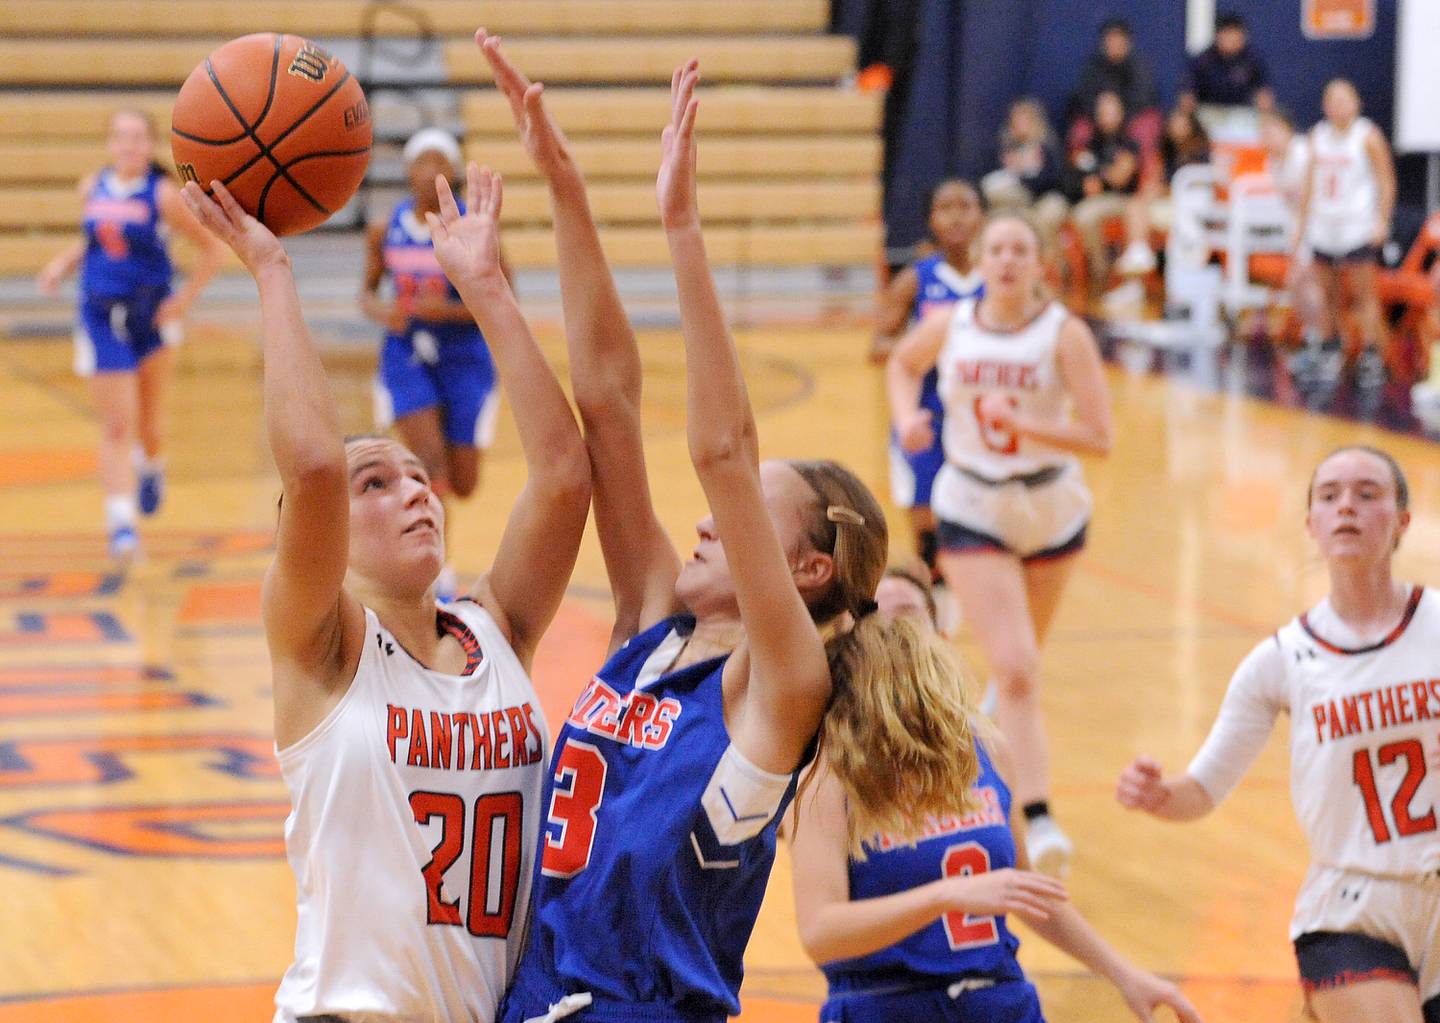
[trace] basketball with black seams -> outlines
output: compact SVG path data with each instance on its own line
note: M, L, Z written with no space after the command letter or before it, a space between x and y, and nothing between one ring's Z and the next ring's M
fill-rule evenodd
M212 52L185 80L174 107L171 131L173 157L181 179L195 181L209 193L214 180L221 181L243 207L278 235L296 234L318 226L348 202L364 178L371 150L372 126L367 101L359 82L332 53L302 37L261 32L232 40Z

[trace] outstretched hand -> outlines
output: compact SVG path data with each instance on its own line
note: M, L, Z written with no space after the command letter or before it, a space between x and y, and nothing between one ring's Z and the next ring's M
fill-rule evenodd
M492 70L496 86L507 99L524 148L542 175L553 184L557 178L577 172L567 139L543 105L543 84L531 82L508 58L502 49L500 37L490 35L482 28L476 32L475 40Z
M1136 758L1122 773L1117 783L1116 798L1121 805L1129 809L1155 813L1165 803L1168 793L1164 784L1162 767L1159 762L1150 757L1142 755Z
M448 278L463 295L466 286L505 284L500 258L499 219L502 202L502 182L499 174L478 166L472 160L466 168L466 212L462 215L444 175L437 175L436 186L440 214L426 213L436 257Z
M1157 1018L1153 1010L1161 1006L1167 1006L1172 1009L1180 1023L1204 1023L1198 1012L1176 985L1160 978L1137 970L1134 975L1118 985L1121 993L1131 1012L1144 1023L1153 1023Z
M696 147L693 133L699 102L694 93L699 78L698 61L692 60L676 69L672 76L672 119L662 132L662 158L657 180L657 192L662 224L667 229L698 225L698 204L696 196Z
M180 194L193 215L203 226L232 249L252 275L257 275L265 266L289 264L289 258L277 237L262 223L245 211L219 180L211 182L214 198L210 197L195 182L187 182Z

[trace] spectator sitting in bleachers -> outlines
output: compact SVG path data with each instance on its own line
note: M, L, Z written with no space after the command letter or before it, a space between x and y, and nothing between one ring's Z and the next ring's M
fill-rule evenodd
M1195 113L1176 107L1166 118L1159 149L1159 172L1146 181L1143 174L1138 194L1130 204L1126 213L1127 247L1116 262L1116 270L1123 274L1146 274L1156 267L1156 257L1148 239L1153 230L1169 231L1174 211L1170 195L1170 184L1176 172L1186 166L1210 162L1210 139Z
M1096 131L1088 145L1072 157L1070 193L1076 203L1071 216L1084 246L1089 267L1092 291L1098 291L1107 279L1109 264L1104 229L1105 222L1115 217L1123 217L1138 186L1140 166L1138 146L1125 132L1125 110L1119 95L1106 90L1097 97L1093 114Z
M1044 109L1038 100L1026 96L1011 103L1007 125L999 134L1000 167L983 177L981 186L987 205L993 209L1029 209L1042 235L1042 241L1048 250L1053 248L1056 236L1069 211L1069 204L1061 193L1065 164Z
M1215 36L1211 45L1189 60L1180 96L1180 105L1185 109L1196 109L1212 136L1221 141L1253 141L1258 131L1253 111L1266 111L1274 105L1274 95L1269 86L1268 68L1262 57L1250 44L1246 24L1238 14L1222 14L1217 20Z
M1098 48L1089 57L1070 100L1068 115L1067 149L1072 152L1086 147L1095 129L1091 114L1100 93L1108 91L1118 94L1129 116L1127 131L1140 147L1142 160L1154 152L1161 132L1162 114L1152 72L1146 59L1134 50L1131 28L1123 19L1110 18L1101 25Z

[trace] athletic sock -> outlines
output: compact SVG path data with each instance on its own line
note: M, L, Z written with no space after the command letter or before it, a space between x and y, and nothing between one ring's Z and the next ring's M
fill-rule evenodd
M919 531L918 538L919 553L922 560L932 574L932 582L937 581L939 577L937 573L938 541L937 531L933 529Z
M1050 809L1048 804L1048 800L1038 800L1024 804L1022 811L1024 816L1027 821L1032 821L1040 817L1050 816Z
M113 495L105 497L104 504L104 514L107 532L111 532L123 527L134 527L136 519L136 506L134 498L128 495Z

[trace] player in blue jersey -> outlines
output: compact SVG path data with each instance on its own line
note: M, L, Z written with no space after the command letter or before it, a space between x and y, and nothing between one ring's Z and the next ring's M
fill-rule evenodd
M609 659L589 681L556 736L530 938L500 1019L719 1023L738 1011L743 956L772 865L778 821L795 790L797 770L819 753L845 781L861 827L909 832L926 810L963 812L976 766L953 664L943 646L906 623L884 622L869 612L888 548L883 513L854 475L831 462L759 462L754 420L705 256L695 200L695 64L677 70L657 192L676 270L687 355L690 453L713 514L700 522L694 555L683 567L651 504L640 427L641 362L588 209L583 177L533 86L481 35L497 84L509 97L524 143L550 188L572 380L595 476L594 511L615 601L616 622Z
M425 216L440 210L435 184L437 173L453 181L463 161L457 140L443 130L425 127L410 138L403 149L411 195L396 206L388 222L370 227L361 304L365 314L385 328L375 386L375 419L381 429L393 425L405 445L420 457L441 500L468 497L478 485L483 451L492 444L498 407L495 369L483 335L437 262ZM454 570L447 564L436 587L443 601L458 592ZM388 294L381 294L386 279L392 284Z
M864 859L852 855L845 791L824 766L793 810L794 880L797 921L803 946L826 974L829 995L820 1013L821 1023L890 1023L904 1019L959 1023L1043 1023L1039 999L1015 957L1019 942L1007 925L1007 913L1018 913L1036 933L1114 983L1137 1018L1149 1021L1156 1005L1170 1005L1185 1023L1199 1021L1194 1009L1174 985L1132 966L1091 927L1067 900L1062 882L1031 871L1021 838L1025 821L1011 799L1003 741L993 729L979 727L980 774L974 789L976 809L968 814L932 817L923 836L913 846L882 833L867 836ZM933 629L934 604L922 577L891 569L876 592L881 614L911 619L920 629Z
M883 363L904 333L931 311L983 293L983 282L973 261L973 247L984 220L984 204L980 194L971 182L955 178L943 181L931 191L928 224L938 250L895 275L882 296L871 352L872 361ZM938 393L938 374L933 370L925 376L921 405L931 412L936 441L923 451L906 452L892 433L890 443L892 502L908 511L917 553L931 571L933 584L944 585L937 568L937 523L930 506L931 489L944 459L941 431L944 408ZM954 608L942 608L942 623L955 617Z
M100 426L99 466L104 495L104 513L110 555L128 558L137 548L136 514L153 515L163 499L165 398L172 373L174 345L180 340L181 320L223 260L223 246L194 221L181 199L178 187L156 160L156 128L147 113L123 108L112 115L107 136L108 165L83 180L78 188L83 202L83 237L49 262L36 279L41 291L54 295L68 275L80 269L74 366L79 375L89 377ZM199 259L181 290L172 293L173 270L168 250L168 230L177 229L199 248Z

